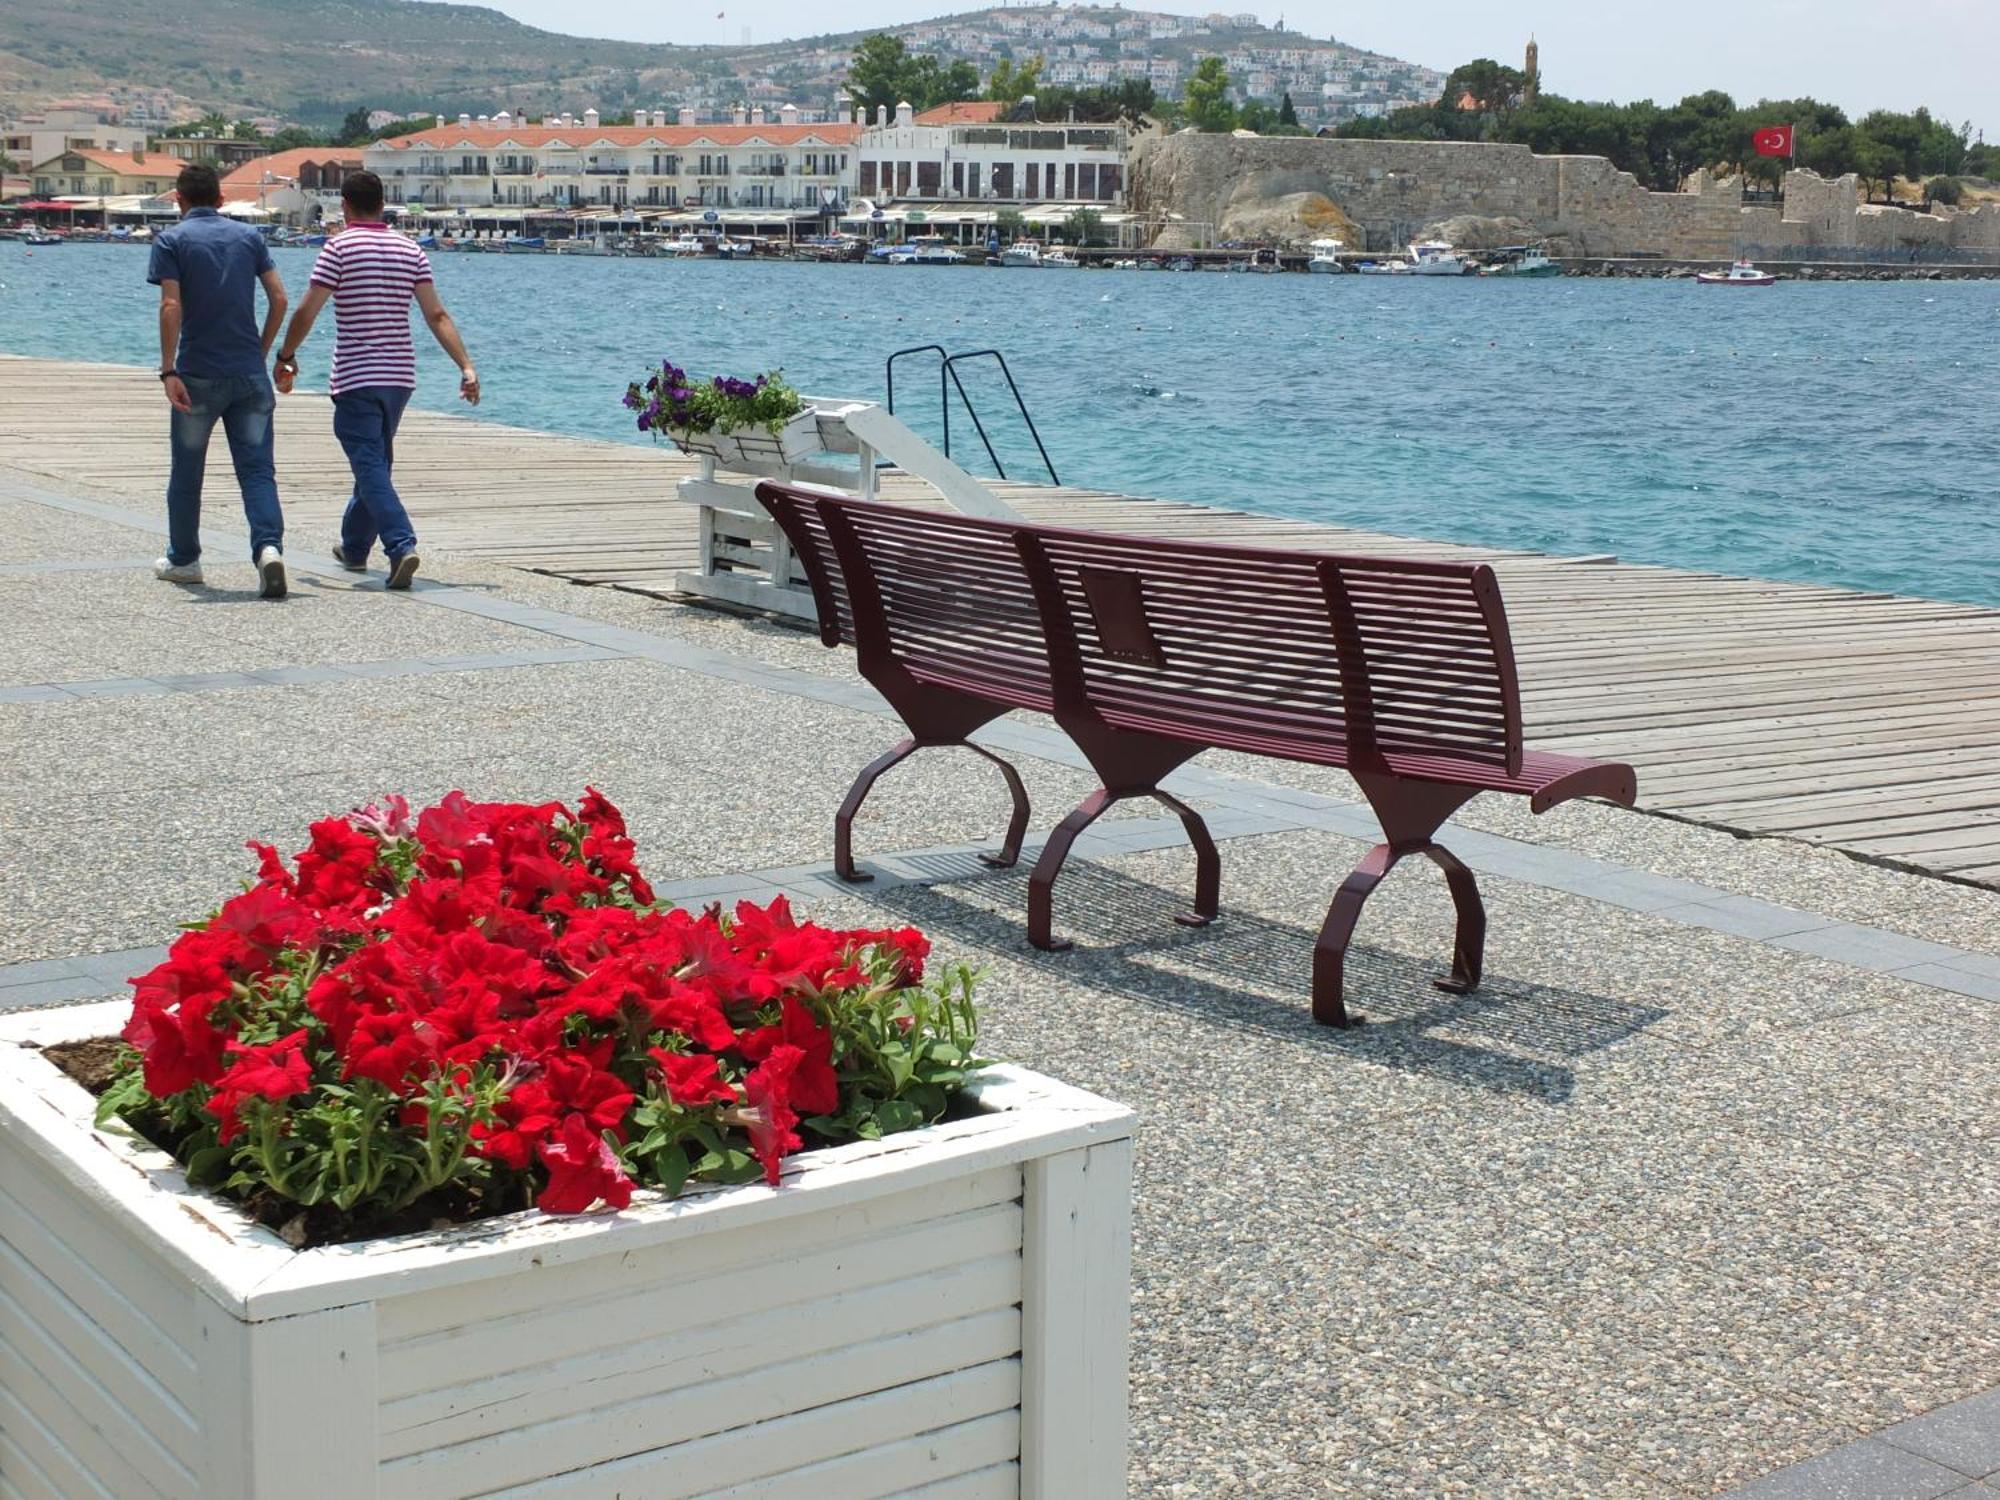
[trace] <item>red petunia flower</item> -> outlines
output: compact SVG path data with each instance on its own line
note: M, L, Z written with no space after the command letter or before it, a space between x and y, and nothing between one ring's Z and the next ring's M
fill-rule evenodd
M216 1089L205 1106L219 1119L218 1141L227 1146L241 1131L241 1105L251 1097L279 1101L306 1091L311 1085L310 1064L303 1051L309 1033L302 1028L272 1043L253 1046L231 1041L226 1050L237 1059L216 1081Z
M684 1108L696 1108L711 1102L734 1104L737 1100L735 1088L721 1077L717 1059L708 1053L682 1054L655 1048L649 1053L661 1070L669 1099Z
M564 1120L558 1138L542 1143L538 1154L548 1173L548 1183L537 1199L537 1206L551 1214L579 1214L600 1201L611 1210L621 1210L629 1205L634 1188L604 1136L581 1114L571 1114Z
M797 1047L780 1044L745 1079L745 1091L748 1107L741 1112L751 1138L752 1149L765 1168L767 1182L775 1187L781 1180L783 1155L799 1148L801 1141L793 1128L799 1118L791 1102L793 1079L803 1054Z

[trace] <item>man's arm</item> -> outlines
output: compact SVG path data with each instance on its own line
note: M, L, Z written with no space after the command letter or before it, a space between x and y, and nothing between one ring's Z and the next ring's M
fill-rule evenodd
M191 399L183 382L175 372L183 315L179 280L164 279L160 282L161 298L159 311L160 369L164 394L177 411L188 412L192 410Z
M281 277L274 267L261 272L259 279L267 298L267 313L260 337L262 355L269 356L288 306L288 299Z
M459 367L461 374L461 398L475 407L480 401L480 386L477 374L469 358L455 324L436 293L434 282L418 282L413 291L430 329L440 346Z
M299 348L310 333L320 312L332 295L332 289L320 282L310 285L304 298L294 314L277 356L277 365L290 367L295 374L297 367L296 355Z

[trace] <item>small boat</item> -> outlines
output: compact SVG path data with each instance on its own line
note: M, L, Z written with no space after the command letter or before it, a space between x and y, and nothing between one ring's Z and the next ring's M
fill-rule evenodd
M1562 267L1548 257L1542 246L1511 246L1500 248L1493 253L1504 258L1497 262L1479 267L1479 274L1484 277L1520 277L1539 278L1558 277L1562 275Z
M894 247L885 258L891 265L957 265L965 263L966 257L941 236L923 236Z
M36 229L28 231L21 236L22 243L32 247L45 247L64 244L64 236Z
M1059 246L1045 252L1041 258L1042 267L1056 269L1080 269L1083 263L1073 252L1064 247Z
M1365 276L1399 276L1412 274L1413 268L1411 261L1400 259L1393 259L1384 261L1364 261L1357 266L1358 273Z
M694 234L683 234L665 242L660 248L662 254L674 258L685 258L698 257L704 253L703 242Z
M503 253L540 253L546 250L547 246L546 238L542 236L532 236L518 235L508 237L502 244Z
M1772 273L1759 270L1748 260L1736 260L1727 272L1699 272L1694 279L1699 285L1768 286L1776 284L1779 278Z
M1181 256L1166 263L1164 269L1176 272L1194 272L1197 268L1195 261L1189 256Z
M1041 245L1032 241L1015 241L1000 255L999 264L1004 267L1041 268L1046 262Z
M1335 239L1319 239L1311 242L1309 247L1312 252L1306 268L1309 273L1324 274L1344 274L1346 267L1340 257L1345 247L1342 241Z
M1229 261L1224 269L1232 272L1272 274L1282 269L1278 251L1270 247L1252 248L1246 259Z
M1427 276L1461 276L1476 270L1474 263L1458 254L1450 244L1442 241L1419 242L1411 246L1410 274Z

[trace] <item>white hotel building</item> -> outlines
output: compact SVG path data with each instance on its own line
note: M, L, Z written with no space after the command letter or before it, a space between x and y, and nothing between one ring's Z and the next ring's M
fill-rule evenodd
M1006 121L1007 105L978 101L946 105L918 114L905 103L891 120L885 109L856 138L854 196L870 215L942 231L990 226L1001 207L1018 208L1031 224L1058 225L1076 208L1092 208L1114 231L1126 221L1128 131L1124 125Z
M389 204L433 214L502 223L548 212L675 223L714 222L770 229L829 219L844 209L855 177L853 149L860 127L846 123L801 123L797 108L786 105L769 120L762 109L738 111L730 124L697 124L688 109L670 126L662 110L631 126L601 126L595 110L531 124L502 115L447 124L364 147L364 165L382 178Z

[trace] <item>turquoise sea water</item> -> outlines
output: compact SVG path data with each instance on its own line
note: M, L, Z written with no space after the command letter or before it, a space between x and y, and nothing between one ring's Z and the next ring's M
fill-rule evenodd
M1065 482L1223 504L1401 533L2000 603L2000 283L1785 284L1763 292L1648 281L1453 282L1381 278L1012 271L438 254L439 288L465 331L487 391L482 418L587 436L644 442L617 401L626 383L663 355L699 374L781 367L807 391L880 397L887 353L925 342L1006 352ZM141 249L77 244L38 252L0 243L0 351L150 364L157 335ZM454 405L450 366L420 334L424 406ZM995 446L1015 477L1040 477L1024 433L1002 419ZM913 375L898 407L934 430L935 384ZM283 250L278 259L295 296L305 285L312 251ZM305 383L323 381L331 326L307 345ZM992 376L968 376L984 412L999 411ZM324 408L303 403L280 420L324 420Z

